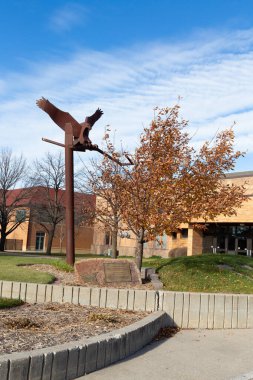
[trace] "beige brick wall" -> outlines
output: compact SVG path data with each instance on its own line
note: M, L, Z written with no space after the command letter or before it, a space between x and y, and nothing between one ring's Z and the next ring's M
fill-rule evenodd
M188 246L187 255L190 256L200 254L202 254L203 236L203 234L201 230L197 230L192 228L193 227L189 227L188 234Z
M148 257L154 255L159 255L163 257L167 257L175 254L176 250L187 251L187 255L192 255L201 254L203 250L202 236L203 234L201 230L194 229L190 226L188 233L188 238L182 238L180 230L177 233L177 238L173 240L172 236L167 236L167 245L165 249L156 248L155 242L149 242L146 246L144 252L144 256ZM247 190L246 193L248 196L247 201L242 204L242 207L237 210L236 215L226 217L222 215L209 222L226 223L253 223L253 172L249 173L244 173L236 173L224 180L226 183L231 184L241 185L245 184ZM132 234L131 239L118 239L118 248L120 252L120 255L133 256L135 251L136 241ZM94 253L101 253L105 249L110 247L104 245L104 232L102 228L100 229L96 229L94 235ZM188 223L180 226L182 228L188 228ZM197 221L201 223L201 220Z
M235 215L228 217L221 215L215 218L212 222L235 223L242 223L253 222L253 176L244 176L246 177L242 177L236 178L236 177L224 179L225 183L230 184L234 183L236 185L245 185L247 198L245 202L242 203L241 208L238 208ZM200 221L202 220L197 220Z
M7 236L7 239L16 240L22 240L22 251L25 251L26 249L27 244L27 240L29 224L29 220L27 220L18 227L11 233ZM26 209L26 210L27 214L27 218L29 218L29 209ZM16 213L14 210L14 214L13 218L15 221L16 215L15 217ZM12 224L10 222L10 226L9 224L8 229L10 229ZM21 210L25 209L25 208L22 207Z

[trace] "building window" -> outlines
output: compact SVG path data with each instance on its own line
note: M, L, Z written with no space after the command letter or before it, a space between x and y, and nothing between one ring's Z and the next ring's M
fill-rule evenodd
M156 237L155 246L155 248L166 249L167 241L167 235L164 233L163 235L159 236Z
M110 232L106 232L105 235L105 245L111 245L111 236Z
M181 230L181 237L185 239L188 238L188 229L184 228Z
M26 218L26 210L25 210L19 209L21 210L17 210L16 213L16 222L19 222L17 223L24 221Z
M173 240L177 239L177 232L172 232L171 235Z
M36 245L35 249L38 250L42 251L44 248L45 232L36 232Z

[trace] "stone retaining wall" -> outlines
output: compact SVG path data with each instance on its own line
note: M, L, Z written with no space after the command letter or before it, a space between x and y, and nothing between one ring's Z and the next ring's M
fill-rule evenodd
M92 338L44 349L0 356L0 380L60 380L65 379L69 380L104 367L126 357L135 352L152 340L162 326L178 326L184 328L220 329L227 328L253 328L253 295L211 294L129 289L99 288L90 288L74 286L48 285L0 281L0 297L19 298L30 303L56 302L61 303L67 302L87 306L95 306L116 309L136 310L156 312L142 320L128 327Z
M167 325L167 315L163 312L156 312L129 326L95 337L65 344L32 351L11 354L0 356L0 380L71 380L107 366L134 353L150 342L157 334L161 328Z
M171 323L183 328L219 329L224 329L253 328L253 295L224 294L173 292L159 291L159 309L167 312L171 319Z
M169 324L178 326L184 328L201 328L205 329L222 328L253 328L253 295L244 295L196 293L127 289L101 288L90 288L74 286L48 285L4 281L0 281L0 296L11 298L19 298L25 301L32 303L57 302L61 303L68 302L88 306L95 306L116 309L136 310L147 311L165 311L168 315L170 320Z

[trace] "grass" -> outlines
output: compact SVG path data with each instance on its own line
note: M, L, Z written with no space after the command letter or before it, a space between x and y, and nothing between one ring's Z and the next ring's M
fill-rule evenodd
M53 275L44 272L40 272L29 267L29 264L47 264L55 266L58 270L69 272L73 272L74 270L72 266L68 265L65 261L65 256L53 255L50 257L43 257L43 258L32 255L28 257L15 255L10 255L3 253L0 256L0 280L24 282L39 283L45 284L54 282L55 278ZM84 254L80 255L76 255L76 260L94 258L98 258L100 257L105 258L105 256L101 256L92 254Z
M73 267L67 264L65 260L65 256L53 255L50 257L36 257L36 255L29 255L29 257L15 255L9 255L1 252L0 257L0 280L24 282L41 283L45 284L54 282L55 278L53 275L44 272L40 272L29 267L29 264L47 264L55 266L59 270L68 272L72 272L74 271ZM159 257L155 257L148 259L143 259L143 266L152 266L158 268L162 264L164 260ZM84 259L97 258L110 258L110 256L106 256L90 254L84 254L80 255L76 255L76 260ZM120 259L134 259L134 257L125 256L121 256Z
M29 267L29 264L46 264L54 266L59 270L69 272L73 272L74 268L66 263L65 259L65 255L54 254L50 257L36 257L36 254L33 255L29 253L29 257L14 255L9 255L1 252L0 257L0 280L24 282L39 283L45 284L54 282L55 278L53 275L44 272L40 272ZM98 257L106 258L103 256L92 254L76 254L76 260L94 258L100 258Z
M73 272L74 270L74 269L71 265L67 264L65 260L61 260L59 259L57 260L53 260L53 262L50 261L50 264L57 268L59 270L67 272Z
M49 255L48 256L45 252L37 251L25 251L20 253L16 251L7 251L3 252L0 252L0 255L5 255L3 256L12 255L16 256L21 255L28 255L26 256L38 258L39 255L42 258L52 258L65 259L66 257L66 253L64 252L53 252ZM101 257L106 257L103 255L99 255L91 253L81 253L77 252L75 256L77 261L78 260L88 258L97 258L98 256Z
M48 273L41 272L34 270L30 267L25 265L34 264L47 264L55 266L58 269L66 271L73 271L73 268L67 264L63 259L59 259L28 257L9 256L2 254L0 257L0 280L12 281L25 282L40 283L44 284L51 283L55 280L54 276Z
M110 314L94 313L90 313L89 317L88 318L89 321L94 322L99 321L103 321L107 323L115 323L119 322L119 318L116 316L112 314L114 313Z
M174 291L205 292L241 293L248 294L253 293L253 259L241 256L219 255L201 255L203 256L182 257L170 259L160 259L160 266L158 266L158 261L154 260L160 279L164 285L164 289ZM231 269L224 267L225 264Z
M0 309L9 308L19 306L23 304L24 303L23 301L18 299L14 299L0 298Z
M158 256L143 259L143 266L156 268L165 290L178 291L201 292L213 292L253 294L253 259L244 256L218 255L207 255L165 259ZM4 254L0 254L0 280L41 283L52 283L55 279L53 275L46 273L33 270L25 265L34 264L49 264L54 266L60 270L70 272L74 269L67 264L64 259L15 256L8 256ZM83 255L82 258L101 257L97 255ZM223 266L228 265L230 269Z
M162 258L159 256L153 256L149 258L143 258L143 262L142 266L145 267L153 267L157 269L161 267L164 264L169 263L167 262L171 260L170 259L166 259Z

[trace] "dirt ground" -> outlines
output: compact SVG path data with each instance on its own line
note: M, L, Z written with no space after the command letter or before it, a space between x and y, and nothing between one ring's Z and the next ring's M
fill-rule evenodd
M114 330L131 324L148 315L148 312L138 312L119 310L101 309L94 307L90 307L68 304L46 303L48 304L25 304L19 307L0 310L0 355L15 352L47 347L94 336ZM61 271L52 266L51 265L34 265L28 266L33 270L41 271L53 274L56 278L54 284L71 285L81 285L77 280L75 274ZM143 289L150 289L150 284L141 284L136 287Z
M48 303L46 304L25 304L19 307L0 310L0 355L14 352L23 351L47 347L68 342L82 339L108 332L131 324L148 315L146 312L137 312L120 310L98 309L100 308L82 306L70 304L64 304Z
M85 284L79 282L74 272L64 272L59 270L53 266L46 264L31 264L33 265L29 265L25 266L28 268L30 267L32 271L36 270L42 272L46 272L52 274L56 277L56 281L53 283L56 284L70 285L77 286L85 286L90 287L88 286L96 287L96 285ZM142 289L147 290L154 289L152 283L150 282L146 282L148 283L134 285L130 283L129 284L125 284L121 286L120 284L117 284L117 288L125 288ZM106 287L110 287L110 284L107 284ZM114 287L114 285L111 286Z

